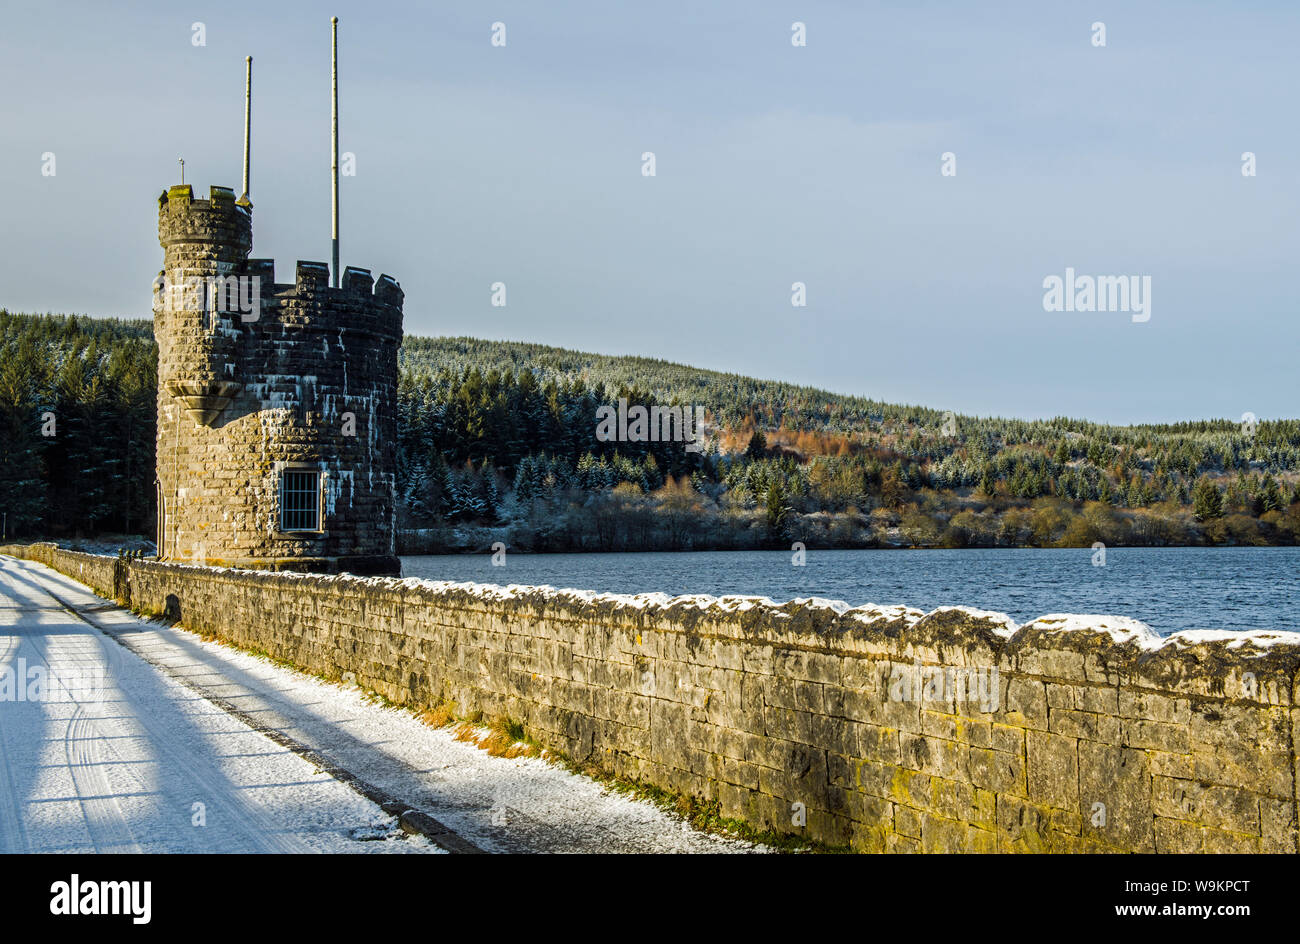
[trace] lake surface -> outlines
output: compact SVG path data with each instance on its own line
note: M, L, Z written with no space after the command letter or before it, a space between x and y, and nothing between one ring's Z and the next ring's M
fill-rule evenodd
M535 584L623 593L649 592L763 595L780 602L810 595L845 601L851 605L901 603L927 611L942 605L963 605L1003 612L1022 623L1048 613L1108 614L1138 618L1162 634L1193 628L1300 630L1300 548L1109 548L1103 566L1093 566L1091 549L1011 549L807 551L805 567L793 566L790 551L593 554L507 554L505 567L491 566L491 555L437 555L402 557L403 575L433 579L506 584Z

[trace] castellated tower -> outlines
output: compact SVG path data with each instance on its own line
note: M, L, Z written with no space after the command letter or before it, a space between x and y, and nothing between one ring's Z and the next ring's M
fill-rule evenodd
M159 352L157 448L159 560L212 565L310 571L397 574L401 569L395 553L395 466L397 362L402 335L403 290L389 275L374 281L368 270L347 267L338 288L330 288L327 264L299 261L293 283L276 284L273 261L247 259L252 243L252 205L226 188L211 187L209 200L195 199L190 186L176 186L159 197L159 238L164 251L164 268L155 282L154 320Z

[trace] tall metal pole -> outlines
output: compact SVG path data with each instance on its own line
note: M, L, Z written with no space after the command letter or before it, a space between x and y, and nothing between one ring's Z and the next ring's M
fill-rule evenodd
M252 56L247 56L246 61L246 79L244 145L243 160L243 179L242 197L246 202L249 196L250 180L250 147L251 125L251 70Z
M333 287L338 288L340 284L339 258L339 229L338 116L337 49L337 17L332 17L332 160L331 168L332 178L332 281Z

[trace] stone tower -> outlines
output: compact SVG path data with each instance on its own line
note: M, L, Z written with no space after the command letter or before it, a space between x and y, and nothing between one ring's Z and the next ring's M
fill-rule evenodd
M212 186L208 200L195 199L190 186L177 186L159 197L159 238L164 251L164 268L155 282L154 327L159 349L157 451L159 560L284 570L397 574L401 568L395 553L395 466L397 362L402 335L403 291L391 277L348 266L337 289L330 287L327 264L299 261L293 283L276 284L273 261L247 259L252 243L252 205L226 188Z

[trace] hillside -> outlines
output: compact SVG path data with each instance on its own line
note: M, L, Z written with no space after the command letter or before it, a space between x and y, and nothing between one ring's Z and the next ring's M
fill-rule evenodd
M472 368L509 373L529 370L543 383L551 380L561 383L574 379L613 388L624 386L647 390L661 400L697 403L706 406L722 427L735 428L748 422L761 428L853 432L886 429L939 427L948 411L935 407L896 404L799 385L698 368L663 360L633 356L596 354L525 342L481 340L467 337L407 337L402 354L403 367L417 373L460 372ZM1206 433L1234 433L1240 422L1226 419L1134 426L1113 426L1068 418L1031 422L992 417L979 420L957 414L958 423L1015 437L1020 430L1035 428L1067 431L1114 440L1162 436L1178 437Z
M643 389L662 402L704 404L717 427L730 431L773 430L874 435L890 438L941 431L948 411L924 406L896 404L804 386L713 371L651 358L595 354L524 342L480 340L466 337L438 338L407 337L402 354L402 367L415 375L470 371L512 373L529 370L542 384L581 381L590 386ZM1185 458L1195 456L1195 467L1184 461L1187 471L1236 468L1246 443L1237 420L1207 419L1176 423L1117 426L1064 417L1035 421L953 414L959 436L938 448L938 455L960 449L971 436L984 439L987 446L1043 443L1063 436L1096 440L1116 448L1133 447L1156 458L1181 452ZM1300 468L1300 420L1261 423L1251 439L1249 460L1277 472Z
M787 545L795 539L844 546L1141 543L1294 543L1299 532L1300 420L1262 422L1252 429L1224 419L1146 426L1112 426L1065 418L1041 421L964 416L644 358L593 354L519 342L407 337L401 356L398 456L402 523L430 547L479 546L495 535L524 548L742 547ZM153 393L156 357L149 322L0 313L0 495L12 534L143 530L152 516ZM706 450L692 454L673 442L604 442L596 434L597 409L621 396L636 404L697 404L705 407ZM53 413L60 435L41 436L41 419Z

